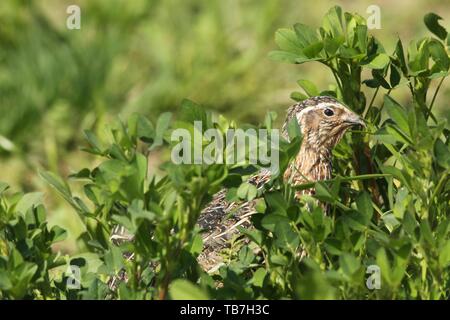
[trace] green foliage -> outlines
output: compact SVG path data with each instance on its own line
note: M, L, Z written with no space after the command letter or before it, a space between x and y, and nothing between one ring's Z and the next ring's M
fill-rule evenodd
M325 237L332 230L329 239L324 240L325 256L320 248L311 248L308 257L322 258L315 261L326 270L334 269L332 256L339 255L340 269L349 277L348 261L352 261L355 271L358 265L376 264L380 266L383 283L381 291L370 293L376 297L393 298L439 298L448 297L449 266L437 262L449 240L448 227L449 198L448 161L449 134L445 121L436 119L431 111L442 82L449 72L450 61L448 53L447 31L436 22L441 18L431 13L424 17L425 25L439 38L426 38L411 42L406 55L400 38L393 53L389 56L378 41L368 34L364 19L348 13L343 14L339 7L334 7L327 14L318 30L298 24L292 29L285 29L278 31L276 40L281 50L271 54L276 60L289 55L290 59L280 59L292 63L304 63L310 61L317 61L327 66L336 78L337 89L323 94L337 96L354 110L364 115L373 136L353 136L354 156L353 170L359 173L381 172L392 176L359 186L371 193L372 201L368 193L350 189L344 185L340 184L340 205L331 191L339 188L318 188L316 198L336 205L335 213L342 212L342 216L337 215L323 227ZM394 91L403 86L409 87L412 101L411 105L402 106L391 97ZM344 298L353 295L361 297L366 290L359 280L359 289L355 286L342 292ZM375 90L369 105L361 89L363 84ZM430 101L427 97L431 82L436 79L440 82ZM386 90L383 104L377 107L373 103L380 90ZM301 86L309 96L314 86L308 82L300 81ZM365 68L371 70L372 78L363 80L362 73ZM309 248L316 238L312 237L305 240L304 247ZM342 172L348 172L343 165L337 168ZM351 197L355 197L356 208L352 203ZM377 215L372 214L375 207Z
M53 252L51 245L65 238L66 232L58 226L48 228L46 220L46 211L42 204L42 193L21 194L17 193L7 196L8 185L1 183L0 188L0 298L5 299L43 298L60 297L60 290L56 287L55 276L51 271L67 262L57 253Z
M222 117L215 117L193 102L184 100L181 114L173 120L170 113L162 114L155 122L135 113L125 122L119 119L108 127L102 139L89 130L84 133L89 146L84 149L98 160L92 168L85 168L69 177L83 185L83 195L76 195L65 180L50 172L41 172L41 176L74 208L86 228L78 240L84 254L62 260L49 247L64 236L62 229L47 227L41 193L6 195L7 186L1 183L0 218L0 294L1 298L132 299L262 299L448 299L450 295L450 182L450 139L446 123L434 116L432 108L443 80L448 75L450 63L447 33L438 23L439 17L431 13L424 18L426 26L439 38L430 37L411 42L405 53L400 38L393 53L387 54L380 42L369 34L363 18L334 7L328 12L317 30L303 24L277 31L275 40L280 50L271 53L271 58L294 64L317 62L326 66L335 77L336 87L321 92L312 81L302 79L297 82L304 91L291 94L297 100L319 94L335 96L364 117L369 126L366 132L352 132L335 150L335 178L293 187L283 181L282 174L276 174L264 190L257 190L247 179L262 166L241 164L175 164L169 161L160 166L161 175L149 170L148 158L155 152L164 152L176 143L170 140L173 129L184 128L193 134L196 130L193 121L200 120L204 130L217 127L222 133L237 126ZM254 228L248 229L238 228L250 243L235 239L225 254L224 265L208 274L199 267L197 259L202 249L201 231L196 225L200 212L217 191L228 188L227 199L235 201L242 199L256 201L256 213L251 216ZM301 139L299 127L293 122L288 125L290 142L282 140L280 146L280 173L284 171L299 150ZM78 289L68 288L65 281L70 278L69 272L61 269L58 277L53 277L52 271L63 265L76 265L81 269ZM368 266L379 266L381 281L380 289L369 289L366 285ZM117 224L126 228L133 236L133 241L117 241L109 238ZM407 86L412 103L402 105L393 97L396 90ZM295 190L311 188L316 189L315 196L304 196L300 202L294 199ZM268 114L262 128L273 129L273 114ZM369 103L361 89L365 85L374 91ZM385 90L382 106L374 106L375 96ZM432 81L439 81L431 100L427 96ZM128 281L116 280L124 271ZM324 213L322 204L329 204L330 212Z
M66 29L67 7L72 3L57 1L44 2L12 0L0 3L0 17L2 21L0 63L0 151L1 157L14 156L31 172L36 166L58 172L62 163L67 164L67 156L85 158L77 152L76 146L82 143L82 130L89 129L95 132L119 112L127 116L137 111L150 117L157 117L163 110L179 111L178 107L183 97L200 98L209 107L222 112L226 111L240 118L257 118L261 113L259 107L267 108L273 105L261 96L261 90L269 91L275 81L267 81L274 71L257 62L265 57L268 46L272 45L272 31L284 15L278 0L271 0L234 4L226 2L187 0L182 2L159 0L116 0L112 3L104 0L81 0L77 2L81 9L81 30ZM229 13L237 9L246 19L238 19ZM245 102L251 107L244 110L237 106ZM247 73L249 69L255 70L253 74Z

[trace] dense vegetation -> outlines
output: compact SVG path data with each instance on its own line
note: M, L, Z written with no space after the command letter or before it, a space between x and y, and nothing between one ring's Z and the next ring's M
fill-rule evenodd
M294 200L292 187L284 183L279 174L265 190L255 192L246 179L260 168L256 165L176 165L169 160L160 166L161 173L148 172L148 159L153 154L167 152L174 143L169 139L173 129L186 128L192 132L195 119L203 122L203 130L215 127L224 132L237 124L213 114L190 100L184 100L180 112L174 117L169 113L162 113L156 122L135 114L107 125L101 139L92 131L84 131L89 146L84 150L98 158L94 166L81 169L66 179L45 170L39 174L77 211L85 230L78 239L82 253L74 256L56 254L51 245L65 237L64 229L47 226L42 193L10 193L7 184L0 184L0 297L8 299L32 298L39 299L105 299L228 298L232 299L281 298L309 299L331 298L448 299L450 295L450 203L449 194L450 148L449 131L445 120L434 116L433 108L442 83L449 73L450 62L449 53L450 37L435 14L427 14L423 20L433 36L413 41L407 48L399 39L394 52L386 52L381 43L369 34L364 17L344 12L334 6L325 16L319 30L300 23L277 32L274 39L280 49L269 54L272 59L294 64L321 63L334 75L335 85L321 90L309 79L298 80L303 92L293 92L291 97L298 101L318 94L335 96L366 119L368 130L350 132L334 151L334 179L314 184L317 193L298 202ZM256 200L258 213L251 217L255 229L241 231L252 240L247 245L239 236L223 254L225 263L213 274L207 274L198 266L196 258L202 249L201 231L194 225L201 211L215 193L225 187L229 189L227 197L231 200ZM280 172L285 169L300 147L301 139L298 128L292 124L289 128L290 142L283 141L280 146ZM135 235L135 240L116 246L108 239L115 224L121 224ZM366 285L367 266L379 266L381 278L381 289L369 290ZM108 281L124 268L129 281L119 283L116 290L109 290ZM409 88L409 103L401 104L392 96L403 88ZM69 265L80 267L80 286L67 286L75 282ZM269 112L260 128L273 129L275 114ZM75 179L83 185L83 196L77 195L70 190ZM331 205L332 213L326 216L314 198ZM381 105L375 105L376 96L384 95ZM369 87L372 94L368 99L362 89ZM438 83L437 88L430 93L430 85ZM309 188L310 183L296 188Z

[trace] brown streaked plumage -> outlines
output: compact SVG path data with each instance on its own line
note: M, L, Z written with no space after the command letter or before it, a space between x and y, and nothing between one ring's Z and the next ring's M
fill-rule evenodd
M299 152L284 174L285 181L293 185L298 185L306 182L330 179L332 172L331 152L349 128L358 125L364 126L362 119L338 101L331 97L319 96L307 99L290 107L287 112L287 116L282 129L282 135L288 140L287 125L294 117L298 120L303 136L303 141ZM199 226L205 230L204 237L204 249L199 258L199 262L206 271L214 271L220 264L220 251L225 247L232 236L238 233L236 226L251 227L250 217L254 212L252 203L229 203L224 199L227 191L223 190L215 195L210 205L203 210L198 222ZM250 182L254 183L259 188L270 180L270 171L264 170L257 175L251 178ZM314 194L314 188L296 192L297 199L305 194Z

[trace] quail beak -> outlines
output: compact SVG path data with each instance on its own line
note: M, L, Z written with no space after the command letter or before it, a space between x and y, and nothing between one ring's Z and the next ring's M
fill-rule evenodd
M360 126L364 128L366 128L366 124L365 123L361 117L353 113L349 115L344 119L344 123L346 123L350 125L351 126Z

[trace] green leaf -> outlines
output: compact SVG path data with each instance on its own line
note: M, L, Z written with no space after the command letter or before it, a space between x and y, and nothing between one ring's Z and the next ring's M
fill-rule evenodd
M390 69L390 86L393 88L397 86L400 82L401 77L400 73L397 68L394 64L391 64Z
M314 270L309 270L302 275L295 284L296 298L304 300L329 300L336 299L336 287L330 283L325 272L312 269Z
M366 53L367 49L367 43L368 39L367 32L368 34L368 29L366 25L357 25L356 28L356 32L355 30L356 35L355 42L356 40L356 45L360 51L360 52L365 53Z
M278 211L285 212L288 206L288 205L280 192L269 192L264 195L266 201L270 208L272 208L274 211Z
M52 235L52 243L53 243L64 240L67 238L67 231L59 226L56 225L52 227L50 231Z
M147 176L148 165L147 161L148 161L147 157L140 153L137 153L131 164L134 169L133 174L128 177L124 180L124 188L131 198L137 198L142 197L145 191L145 187L144 183Z
M257 244L260 245L262 245L264 235L262 231L254 229L250 230L251 229L244 228L240 226L237 227L237 228L241 233L245 235Z
M387 229L391 232L397 228L399 225L400 227L400 222L397 220L394 214L389 213L382 216L382 219Z
M371 219L373 215L373 210L372 201L370 196L367 192L363 191L365 192L360 193L356 199L356 201L357 207L359 212L363 214L365 219L364 219L366 226L368 223Z
M208 300L209 298L207 294L197 286L193 284L189 281L184 279L177 279L171 283L169 290L170 297L174 300Z
M13 273L14 273L13 277L14 277L18 280L11 289L12 295L17 299L22 299L25 295L30 285L31 280L35 274L38 269L38 265L28 262L24 262L14 269Z
M237 191L237 194L239 198L248 200L249 201L253 200L256 197L257 193L257 187L252 184L247 182L243 182L239 187Z
M36 207L41 204L43 203L43 201L44 193L40 192L32 192L34 193L29 193L25 194L17 204L16 207L16 211L24 214L26 213L28 209Z
M436 35L439 39L444 40L446 39L447 35L447 31L440 25L439 25L438 21L443 19L440 16L434 13L429 13L424 16L424 22L429 31Z
M413 236L415 242L417 240L414 232L418 225L417 221L414 215L407 211L406 211L403 216L402 225L403 228L408 234Z
M431 57L436 64L435 68L432 69L434 73L438 73L438 71L440 71L444 72L448 70L450 66L450 59L447 53L445 48L442 43L438 41L433 39L428 42L428 46Z
M84 168L78 172L74 173L69 175L69 178L84 179L89 179L91 174L90 170L88 168Z
M135 228L133 224L133 223L129 217L125 216L117 215L115 214L111 216L111 219L119 224L124 227L131 232L135 232Z
M252 263L255 258L255 256L252 251L248 246L243 246L239 252L239 261L245 265L248 265Z
M271 51L268 56L271 60L288 63L296 64L299 62L297 62L300 57L299 55L294 53L283 51Z
M122 252L120 249L114 246L111 246L109 250L105 253L104 259L106 268L107 268L110 275L118 273L123 267L124 260Z
M380 271L382 278L386 280L387 284L392 284L393 282L391 274L391 270L389 261L386 252L384 248L380 248L377 252L376 257L376 264L380 267Z
M148 143L153 143L156 134L152 123L145 117L141 115L138 115L136 132L137 137Z
M201 253L203 249L203 241L201 235L197 234L193 239L190 245L190 246L189 250L192 254L197 255Z
M450 263L450 240L447 240L441 248L440 247L439 254L439 263L441 267L442 268L446 268Z
M295 91L291 93L290 98L298 102L305 100L309 97L308 96L300 92L296 91Z
M387 143L394 144L397 142L400 142L404 144L413 145L413 141L397 126L392 123L388 123L377 132L377 138L381 138L380 140ZM379 135L380 132L383 132L387 134L387 136Z
M428 220L425 219L421 221L420 225L421 235L423 239L431 245L434 245L434 239L430 224Z
M287 219L279 220L275 225L274 233L276 236L275 245L281 248L290 250L293 254L296 250L300 243L300 240L297 233L293 231L293 229ZM267 220L263 222L267 224Z
M318 37L317 36L316 30L312 28L309 26L299 23L298 23L294 25L294 29L298 40L298 42L302 47L306 47L319 41Z
M285 216L278 214L270 214L266 216L261 220L261 224L265 229L270 231L273 232L275 231L277 225L283 223L289 223L289 219Z
M39 175L51 186L70 204L77 210L79 210L79 208L72 198L72 194L70 188L67 183L58 176L50 172L46 171L39 171Z
M403 74L406 76L408 73L407 65L403 48L403 45L400 39L398 39L395 50L395 54L397 58L399 66Z
M445 144L443 143L441 139L437 139L434 146L434 153L437 163L442 167L447 169L450 168L450 152L449 147Z
M324 45L322 42L318 42L308 46L303 49L303 55L307 58L305 59L298 59L296 63L300 63L308 61L319 60L323 60L323 57L318 54L323 50Z
M255 203L255 208L256 212L260 213L264 213L266 211L267 207L266 202L265 203L264 199L260 198L261 199L257 199Z
M334 37L336 37L344 35L344 30L342 20L342 10L339 6L335 6L329 10L325 16L322 22L322 27L325 32L329 33Z
M9 279L8 275L4 270L0 270L0 289L5 291L10 290L13 286L13 285L10 279Z
M324 183L320 182L316 182L315 185L315 193L314 197L322 201L332 203L336 200L328 188Z
M163 137L170 125L170 122L172 117L172 113L168 112L165 112L160 115L157 121L156 126L156 135L155 140L153 144L150 148L149 150L152 150L157 147L162 145L163 143Z
M399 219L403 219L405 214L405 211L410 203L411 203L411 197L408 192L408 189L407 189L403 187L402 188L398 188L398 191L395 197L395 201L393 209L393 213L396 218ZM404 225L404 220L403 223Z
M103 152L103 147L100 142L97 138L95 134L90 130L85 130L84 133L86 139L90 145L93 149L94 152L98 154L102 154Z
M273 254L275 255L270 255L269 258L270 262L277 265L284 266L288 264L289 262L288 258L286 256L279 254Z
M142 200L134 199L131 204L128 208L128 211L133 221L135 221L138 219L144 219L149 221L152 222L155 220L156 216L154 213L144 209L144 203Z
M267 274L266 270L263 268L258 268L254 273L252 279L251 278L251 282L255 287L259 287L262 288L263 286L263 284Z
M408 48L408 60L409 58L408 65L411 71L410 76L417 76L424 72L428 70L429 58L430 54L429 51L428 40L424 39L418 42L412 40Z
M283 51L284 51L301 55L303 47L304 47L293 30L284 28L276 31L275 36L275 41L279 48Z
M182 119L192 125L193 121L200 121L204 124L205 128L209 128L208 121L208 116L203 107L195 102L188 99L183 99L181 103L181 119Z
M368 68L373 69L382 69L386 67L389 64L390 60L390 59L388 55L384 53L379 53L381 54L376 55L369 63L364 65L365 66Z
M327 252L333 255L340 255L343 253L342 248L342 243L340 240L334 239L328 238L330 239L326 239L324 243L324 246Z
M385 94L384 101L385 107L390 117L398 126L404 133L408 135L408 139L411 135L410 128L409 129L407 114L406 116L406 111L394 100L389 96Z
M349 277L350 277L359 270L360 266L360 262L354 255L347 253L343 253L339 258L340 267L344 273L345 274Z
M289 121L287 129L290 142L291 141L297 137L301 137L302 135L300 126L298 122L297 117L294 117Z
M0 195L8 189L9 189L9 185L8 184L4 182L0 182Z
M328 55L332 57L335 56L338 50L345 41L345 37L342 35L343 36L333 37L327 37L323 40L324 48L324 49Z

